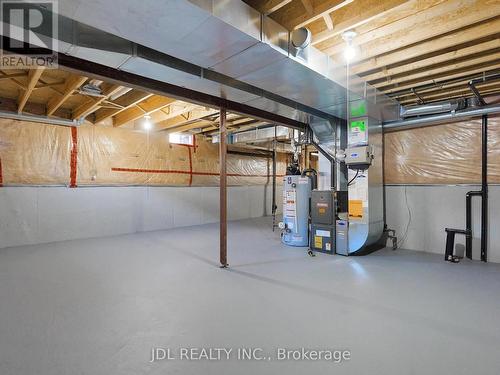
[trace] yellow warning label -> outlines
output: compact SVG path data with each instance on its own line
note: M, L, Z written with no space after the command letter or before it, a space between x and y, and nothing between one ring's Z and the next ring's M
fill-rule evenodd
M349 200L349 206L348 208L350 217L361 218L363 217L363 201L361 200Z
M320 236L316 236L314 237L315 241L315 248L319 248L322 249L322 237Z

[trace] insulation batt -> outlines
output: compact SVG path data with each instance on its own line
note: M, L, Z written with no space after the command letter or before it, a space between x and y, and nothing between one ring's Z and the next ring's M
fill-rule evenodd
M219 182L219 166L218 145L196 136L195 148L186 145L170 144L166 133L149 133L119 128L92 126L80 126L77 130L77 173L76 182L77 186L92 185L146 185L169 186L217 186ZM4 186L13 185L70 185L71 151L73 147L71 128L16 120L0 119L0 156ZM227 159L228 184L233 186L242 185L262 185L271 183L272 160L268 158L228 154ZM284 175L286 167L286 154L278 154L277 175ZM281 184L281 177L276 181Z

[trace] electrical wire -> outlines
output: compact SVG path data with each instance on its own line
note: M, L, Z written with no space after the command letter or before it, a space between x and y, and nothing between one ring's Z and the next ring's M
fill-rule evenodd
M347 186L350 186L353 181L357 178L360 170L358 169L357 168L355 176L348 182Z
M397 245L398 249L406 240L408 236L409 228L410 224L411 226L412 219L412 215L408 202L407 190L407 186L405 186L404 195L405 193L405 202L408 213L408 221L406 226L405 231L400 241L398 241Z

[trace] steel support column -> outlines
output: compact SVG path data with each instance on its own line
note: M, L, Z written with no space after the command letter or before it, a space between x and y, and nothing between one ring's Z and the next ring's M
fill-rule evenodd
M487 262L488 233L488 155L488 115L483 115L482 118L482 190L481 211L481 261Z
M276 213L277 209L276 198L276 184L277 162L277 127L275 124L274 129L273 149L272 154L272 217L273 219L272 226L273 233L276 227Z
M220 254L220 259L221 267L224 268L228 267L227 260L227 168L226 161L227 149L226 138L227 134L226 129L226 109L221 107L220 112L219 142L220 182Z

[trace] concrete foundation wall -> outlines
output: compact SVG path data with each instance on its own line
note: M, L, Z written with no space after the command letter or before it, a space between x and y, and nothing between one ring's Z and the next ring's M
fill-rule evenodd
M44 243L74 239L107 236L157 230L215 222L219 221L219 191L217 187L85 187L74 189L63 187L5 187L0 189L0 248L30 244ZM272 190L271 186L242 186L228 188L228 220L234 220L271 215ZM281 186L278 186L277 194L278 210L282 205Z
M217 187L94 187L71 189L63 187L0 187L0 248L30 244L158 230L217 222L219 217L218 203L219 193ZM480 186L387 186L387 223L390 228L396 229L398 240L402 240L411 214L406 240L400 244L401 248L444 254L445 240L444 227L465 228L465 193L470 190L478 190ZM244 186L228 188L228 218L234 220L271 215L272 190L270 186ZM489 229L489 261L500 263L500 231L494 230L500 221L500 186L490 186ZM473 257L479 260L480 238L480 198L473 200L473 234ZM463 236L456 235L457 252L463 251L465 241ZM281 186L278 186L277 197L278 210L281 211Z
M399 242L401 240L411 215L411 219L406 240L399 246L403 248L442 254L444 258L446 237L444 227L465 229L465 194L471 190L480 190L480 186L446 186L386 186L387 220L389 228L396 229ZM489 206L488 261L500 263L500 232L496 229L500 220L500 186L489 186ZM475 197L473 201L473 259L480 259L480 225L481 221L480 210L480 197ZM465 237L457 234L455 243L458 251L463 253L465 241Z

